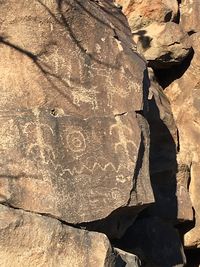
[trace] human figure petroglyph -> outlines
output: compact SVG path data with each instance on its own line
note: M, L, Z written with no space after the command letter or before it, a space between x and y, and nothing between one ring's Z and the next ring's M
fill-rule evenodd
M23 128L23 133L27 135L25 136L30 136L30 139L35 141L35 143L30 143L27 149L27 155L35 154L34 150L37 149L37 153L41 160L43 164L48 164L51 157L55 160L55 155L52 146L46 143L45 132L49 131L53 137L54 133L51 127L47 124L41 123L40 120L39 115L40 117L40 110L36 109L32 111L36 118L36 122L29 122L25 124Z
M137 148L137 147L134 141L130 139L128 139L127 134L131 136L133 136L133 130L123 123L120 117L116 117L116 123L110 126L109 134L112 135L114 130L116 130L119 138L119 142L115 143L114 148L115 146L115 151L117 154L119 146L122 147L123 147L125 153L129 158L128 145L131 144L136 150Z

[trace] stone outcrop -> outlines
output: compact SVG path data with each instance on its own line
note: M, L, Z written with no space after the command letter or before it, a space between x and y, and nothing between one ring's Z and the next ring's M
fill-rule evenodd
M200 64L199 5L198 1L157 0L153 3L149 0L52 0L17 1L0 1L0 153L0 245L1 249L0 266L5 267L67 266L72 267L176 267L191 266L189 255L192 248L196 253L200 247L200 185L198 177L200 169L199 154L199 84Z
M200 5L199 1L175 1L177 5L177 9L171 13L167 20L159 19L164 17L165 12L156 6L157 13L153 13L154 7L151 3L143 9L153 16L147 21L146 13L141 13L140 19L136 19L136 13L140 11L140 6L145 6L148 1L143 0L138 3L135 1L119 1L132 29L133 38L136 43L136 50L143 55L155 74L151 74L150 105L150 112L148 116L148 120L150 127L150 165L151 181L155 199L155 204L149 207L144 211L141 216L149 219L157 216L171 225L178 223L178 228L183 236L184 245L189 256L189 249L199 248L200 221L199 220L199 192L200 188L198 179L199 169L199 108L198 101L199 95L198 91L199 87L199 52L199 15ZM144 244L140 244L140 248L144 249ZM136 20L131 20L132 15ZM163 1L159 1L160 6ZM174 18L172 14L176 14ZM192 259L194 263L196 259Z
M2 186L1 187L1 202L25 210L48 214L72 224L80 224L86 222L101 221L117 210L129 207L136 207L135 215L148 204L154 201L148 170L148 131L145 138L135 111L142 111L147 108L148 80L145 61L132 50L132 44L131 33L125 18L119 9L107 1L94 2L90 1L32 1L13 1L1 2L2 23L0 36L1 64L0 70L1 104L1 126L0 137ZM134 215L131 211L131 217L128 227L134 219ZM144 193L141 184L145 184L146 195ZM118 223L116 217L112 224ZM144 176L139 170L144 169ZM145 147L144 151L140 150Z
M83 266L94 267L92 266L107 267L115 266L116 258L109 241L104 234L80 230L63 224L57 220L52 218L18 210L13 209L0 204L0 266L4 267L9 267L13 266L18 267L35 267L58 266L56 267L71 266L76 267Z
M199 94L200 84L199 77L200 59L199 61L200 51L199 46L200 36L199 34L195 34L191 36L193 48L195 52L193 58L189 67L181 78L177 79L166 88L166 92L171 101L171 104L173 112L179 132L180 151L178 157L179 166L185 166L185 169L189 169L189 177L188 181L190 194L192 202L195 212L196 224L195 228L188 232L185 236L185 245L190 247L196 246L200 246L199 239L199 235L200 229L199 225L200 223L199 219L200 213L199 190L200 190L199 175L199 164L200 166L199 155L200 152L199 147L199 100Z
M178 2L175 0L155 0L152 4L152 0L116 0L115 2L122 6L122 9L126 16L127 16L130 27L132 31L134 31L147 26L154 22L158 22L159 23L171 21L176 21L176 20L178 16Z
M137 45L138 52L142 54L148 62L149 66L156 68L168 68L172 65L180 64L183 60L187 57L191 50L191 45L189 37L182 29L179 25L173 22L163 23L159 23L155 22L146 27L133 32L133 38Z

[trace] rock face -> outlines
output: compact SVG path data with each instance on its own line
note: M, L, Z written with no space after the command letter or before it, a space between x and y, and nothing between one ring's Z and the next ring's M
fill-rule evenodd
M149 207L140 215L142 219L147 217L150 223L154 216L159 217L170 225L179 224L176 228L185 229L184 240L184 245L187 249L200 247L199 239L200 233L200 219L199 192L200 188L198 176L199 172L199 107L198 103L199 95L199 59L200 55L199 40L199 15L200 5L199 1L175 1L178 8L172 9L171 16L166 16L164 9L160 8L164 1L159 1L159 7L150 3L147 5L147 1L117 1L121 6L128 19L132 30L133 38L136 43L136 50L143 55L148 62L148 65L153 68L151 80L151 85L149 99L149 107L148 122L150 126L150 170L152 187L154 192L155 200L155 204ZM140 243L139 248L145 250L145 244ZM136 220L131 229L135 231L134 225L138 225ZM170 1L165 1L166 6ZM183 259L181 265L185 264ZM143 255L149 254L146 251ZM138 19L136 14L140 14ZM182 227L181 222L185 222ZM164 94L162 89L165 89ZM156 10L154 13L154 6ZM185 226L189 223L188 227Z
M173 113L175 117L179 132L180 151L178 155L178 161L180 166L185 166L189 171L189 189L192 202L195 212L196 224L195 228L188 232L185 236L185 246L191 247L200 246L199 237L200 229L199 225L200 223L199 219L200 213L199 190L200 190L199 173L199 168L200 164L199 157L200 150L199 149L199 124L200 126L199 117L199 94L200 86L199 76L200 60L199 62L200 50L199 45L200 37L199 33L191 36L194 52L195 50L194 56L189 67L182 77L176 80L171 84L167 87L166 92L171 101Z
M142 207L154 201L153 193L151 188L148 170L148 143L144 140L149 139L148 132L143 133L135 111L145 110L147 106L148 78L146 74L146 64L132 49L131 35L125 18L117 8L109 2L105 1L94 2L90 1L34 1L13 1L0 2L2 23L0 37L1 62L0 73L1 105L0 118L2 127L0 133L1 167L0 171L2 179L1 188L1 202L16 207L35 212L50 214L55 217L72 224L102 220L121 207ZM141 184L145 184L146 193L144 196ZM145 175L141 175L140 169L145 169ZM146 147L141 153L141 147Z
M150 0L47 0L21 1L8 0L0 2L0 150L1 154L0 161L0 266L7 267L65 266L70 267L178 267L183 267L186 263L185 250L200 248L200 206L199 193L200 189L199 174L200 170L199 151L199 106L200 64L199 1L156 0L153 4ZM191 265L188 259L187 266Z
M115 248L115 252L117 256L117 258L116 263L117 263L116 267L142 267L141 262L137 256L133 254L129 253L117 248Z
M18 267L34 267L59 266L57 267L69 266L73 267L86 266L112 267L115 266L116 259L108 239L104 234L89 232L64 225L55 219L9 208L2 205L0 205L0 236L1 240L0 247L0 266L5 267L9 267L13 266Z
M200 14L200 5L199 1L195 1L183 0L180 5L180 12L181 16L180 18L180 22L185 31L191 34L200 30L200 20L199 22Z

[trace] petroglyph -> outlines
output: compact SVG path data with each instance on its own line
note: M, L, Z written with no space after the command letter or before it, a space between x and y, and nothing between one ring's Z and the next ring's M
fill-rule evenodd
M80 106L80 102L91 104L92 108L92 110L98 109L97 97L97 93L96 88L98 87L94 87L89 90L81 86L82 87L77 87L77 85L75 89L71 91L71 93L73 97L73 103L76 105Z
M134 148L138 149L134 141L132 140L127 139L127 133L131 135L133 134L133 130L123 123L120 117L116 117L116 124L114 124L111 126L110 127L110 135L112 135L113 131L116 130L119 136L119 142L115 144L115 152L117 153L118 146L122 146L124 149L126 155L128 152L128 143L132 144Z
M77 130L72 130L67 133L66 139L68 147L70 150L76 153L76 152L81 153L85 151L86 149L86 141L84 136L83 133Z
M43 164L48 164L50 159L55 159L55 155L53 149L51 145L46 143L46 140L45 135L47 132L52 134L50 135L54 135L54 133L51 127L47 124L41 123L39 118L40 114L40 113L39 109L34 109L33 112L36 118L36 122L29 122L24 125L23 132L29 138L35 142L28 145L27 151L27 155L29 156L31 155L36 156L40 158Z
M74 166L71 168L66 168L62 169L62 175L64 175L67 171L70 175L74 176L75 175L79 175L84 173L93 174L96 170L100 170L104 172L107 170L110 171L114 171L115 173L119 173L120 171L124 171L125 167L126 168L125 164L119 164L116 168L112 162L109 162L103 165L101 163L97 162L95 162L92 167L89 167L89 166L82 163L81 165L81 162L78 166ZM124 178L120 175L116 177L118 182L120 178L121 179L120 181L121 183ZM127 180L126 181L131 179L132 178L127 176L125 179ZM133 169L134 162L130 162L131 163Z

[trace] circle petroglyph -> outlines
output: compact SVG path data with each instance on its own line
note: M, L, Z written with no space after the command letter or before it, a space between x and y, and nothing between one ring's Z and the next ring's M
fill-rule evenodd
M85 151L86 149L86 143L84 135L79 131L75 130L72 131L67 134L66 141L67 139L67 144L70 150L77 153L77 152L80 153Z

